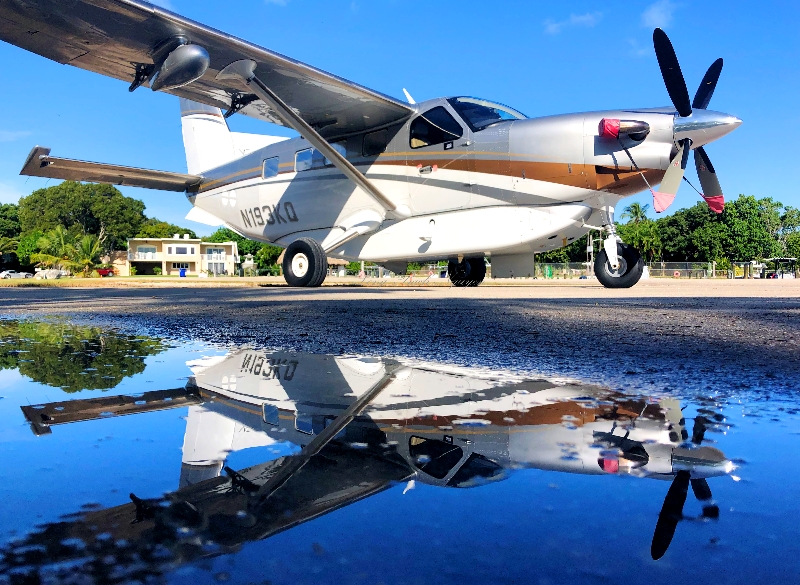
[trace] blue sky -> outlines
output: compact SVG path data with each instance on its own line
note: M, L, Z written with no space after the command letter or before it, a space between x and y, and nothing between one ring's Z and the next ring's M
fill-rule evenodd
M710 107L744 119L740 129L707 148L729 199L740 193L769 197L800 207L800 197L793 181L797 161L796 144L800 129L800 42L795 28L800 20L800 2L705 1L702 6L679 0L648 2L528 2L357 0L245 0L233 4L202 0L163 0L159 3L183 15L398 98L405 86L418 101L442 95L476 95L509 104L530 116L624 107L660 106L670 104L651 45L652 27L661 25L673 40L692 96L707 67L718 57L725 58L725 67ZM0 202L14 202L47 182L17 175L31 146L51 146L54 155L165 170L186 171L176 98L142 88L130 94L125 83L52 62L0 41L0 82L5 89L0 96ZM184 221L189 205L181 195L122 187L123 193L144 200L147 214L208 233L209 227ZM237 115L229 120L233 131L288 135L286 130ZM697 196L685 185L671 210L694 204ZM649 193L625 201L651 202Z

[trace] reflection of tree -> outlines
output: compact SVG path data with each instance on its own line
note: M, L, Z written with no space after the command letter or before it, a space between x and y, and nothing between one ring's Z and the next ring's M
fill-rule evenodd
M165 351L166 347L158 340L145 337L130 336L93 327L79 326L63 323L0 321L0 369L19 369L20 373L39 383L61 388L67 392L75 392L86 389L95 390L105 390L115 387L124 378L145 371L144 357Z

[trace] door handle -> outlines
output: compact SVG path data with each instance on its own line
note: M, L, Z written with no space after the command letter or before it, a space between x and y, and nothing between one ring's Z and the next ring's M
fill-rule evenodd
M438 170L438 165L429 165L425 166L419 165L417 166L419 174L429 174L437 170Z

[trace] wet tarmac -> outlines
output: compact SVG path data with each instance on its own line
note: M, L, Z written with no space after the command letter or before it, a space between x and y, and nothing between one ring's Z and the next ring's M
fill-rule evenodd
M133 294L92 298L81 291L62 291L58 301L26 291L27 305L6 302L9 311L52 315L0 320L0 583L497 583L673 583L678 579L709 583L794 582L800 572L798 478L800 435L795 346L798 304L795 299L620 299L594 309L590 299L553 300L448 298L360 299L359 305L317 298L313 305L256 291Z

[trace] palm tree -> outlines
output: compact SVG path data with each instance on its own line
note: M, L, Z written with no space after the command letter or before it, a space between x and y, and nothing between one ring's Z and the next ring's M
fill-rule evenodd
M65 266L66 262L69 258L74 244L74 239L71 233L65 228L60 225L38 240L37 245L39 252L31 255L31 260L39 266L50 268L61 268Z
M91 273L101 262L100 258L102 253L102 240L93 234L86 234L69 250L69 258L66 263L70 268L76 271L82 271L87 278Z
M6 237L0 237L0 255L5 254L15 253L17 248L19 244L18 240Z
M646 221L648 220L647 215L649 208L649 204L642 205L638 202L634 202L624 208L621 219L630 219L635 224Z

